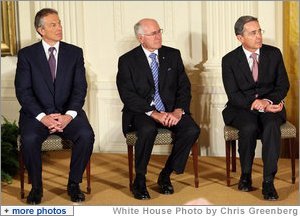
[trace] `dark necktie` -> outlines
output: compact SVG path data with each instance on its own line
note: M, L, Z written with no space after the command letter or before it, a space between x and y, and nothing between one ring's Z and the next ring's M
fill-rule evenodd
M152 60L150 65L154 81L155 87L155 93L154 98L155 108L159 111L165 111L165 108L160 96L159 91L159 87L158 82L159 84L158 75L159 67L157 62L156 59L156 55L155 53L151 53L149 56L151 59Z
M51 75L54 83L55 78L56 62L56 58L55 60L54 53L55 47L50 47L49 49L49 53L50 51L48 62L50 67Z
M252 53L251 56L252 60L253 58L252 74L254 81L257 82L258 78L258 68L257 55L259 54L255 53Z

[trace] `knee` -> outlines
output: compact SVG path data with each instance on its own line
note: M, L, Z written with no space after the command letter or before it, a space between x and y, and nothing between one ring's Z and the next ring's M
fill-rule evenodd
M31 134L21 135L21 147L23 151L27 151L27 150L31 151L37 146L41 146L42 141L41 138L41 137L34 133Z
M264 124L264 131L272 131L277 130L275 131L280 131L280 123L274 118L275 119L271 119Z
M198 138L200 134L201 130L199 126L195 124L196 125L194 125L187 130L187 134L191 137L195 137Z
M243 127L239 128L239 135L242 136L246 136L258 134L259 128L258 130L258 125L249 123L246 123Z
M82 129L82 130L78 132L78 136L81 142L91 144L91 145L93 144L95 140L95 136L93 130L91 129Z
M142 127L137 130L137 134L139 138L144 137L155 137L157 135L158 131L156 127L151 125L152 126L146 125Z

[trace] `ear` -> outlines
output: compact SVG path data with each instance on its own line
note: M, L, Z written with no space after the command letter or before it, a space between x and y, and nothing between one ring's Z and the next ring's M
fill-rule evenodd
M143 41L144 38L143 35L139 34L138 34L137 38L140 43L143 44L144 39Z
M236 36L238 40L242 43L244 38L243 37L242 35L238 35Z
M41 27L40 26L37 30L39 34L43 36L44 34L44 29Z

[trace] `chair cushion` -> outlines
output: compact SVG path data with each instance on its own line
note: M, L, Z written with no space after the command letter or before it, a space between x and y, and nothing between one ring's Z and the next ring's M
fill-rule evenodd
M42 151L57 151L67 149L71 149L72 146L72 142L69 140L62 139L62 138L56 135L50 135L42 144ZM17 141L17 150L20 151L21 144L20 137L21 136L18 136Z
M172 132L171 131L167 129L163 129L159 128L158 131L158 133L155 140L154 145L168 145L172 144L173 140L172 136ZM134 146L136 142L137 138L135 130L134 132L130 132L126 134L126 144L132 146Z
M296 127L292 124L290 122L286 121L286 123L282 124L280 128L281 132L281 137L282 139L289 138L295 138L296 136ZM239 136L238 135L239 130L233 127L225 125L224 128L224 137L225 141L227 141L238 140Z
M290 122L286 121L286 123L282 125L281 126L281 138L295 138L296 136L296 127L292 124Z

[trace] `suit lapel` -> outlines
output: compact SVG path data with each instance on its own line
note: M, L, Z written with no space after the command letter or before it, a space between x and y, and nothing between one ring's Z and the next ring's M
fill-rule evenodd
M159 62L159 85L160 89L163 84L166 77L167 67L166 55L164 47L163 47L158 50Z
M67 57L67 51L65 43L61 42L60 41L58 57L57 67L56 76L55 85L58 86L59 86L59 83L63 83L63 80L65 76L62 74L64 74L63 71L65 71L66 62L68 62Z
M237 53L237 57L239 60L239 66L241 70L240 70L244 75L250 83L254 83L254 80L252 75L252 71L250 70L248 62L244 52L242 48L242 46L240 46Z
M138 66L140 69L140 71L144 71L147 78L151 85L154 87L154 82L151 69L149 63L141 46L140 45L137 49L136 56L138 64Z
M51 93L54 94L54 87L53 83L50 69L48 61L43 47L42 43L41 41L38 45L37 56L38 60L41 64L40 63L41 72L43 75L43 77Z
M258 67L258 82L262 82L262 81L265 77L266 73L263 72L269 71L267 69L267 67L269 64L270 59L268 57L265 53L264 51L265 51L264 47L263 46L260 50L259 62Z

